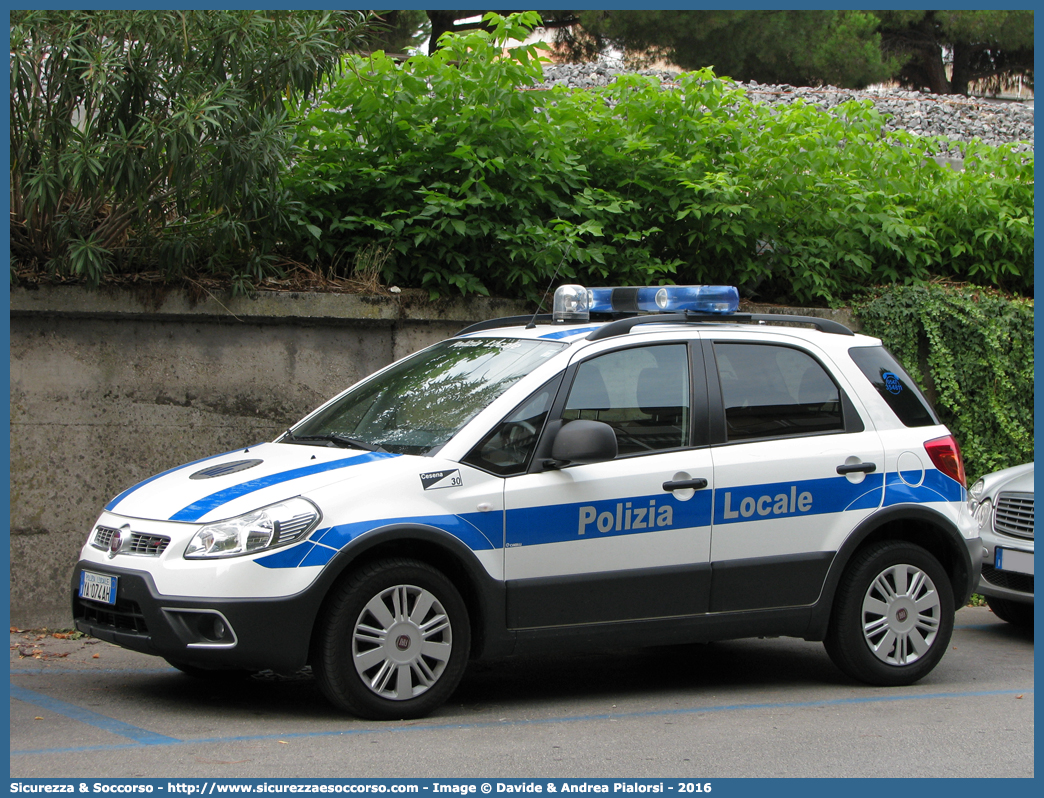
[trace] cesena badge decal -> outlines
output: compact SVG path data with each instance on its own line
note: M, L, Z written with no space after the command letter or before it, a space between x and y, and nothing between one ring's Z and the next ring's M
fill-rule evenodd
M198 471L188 477L193 480L197 480L215 478L234 473L240 472L261 464L264 461L260 459L248 459L211 466Z
M901 393L903 389L903 385L898 376L890 372L883 372L882 375L886 389L893 395L897 395Z
M425 491L445 488L458 487L462 486L462 480L458 469L448 470L425 473L419 475Z

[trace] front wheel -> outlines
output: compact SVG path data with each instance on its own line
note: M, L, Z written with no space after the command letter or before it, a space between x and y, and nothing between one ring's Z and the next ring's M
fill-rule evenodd
M930 673L944 654L952 632L954 617L954 599L948 575L934 556L920 546L894 541L873 545L855 555L845 572L838 590L824 645L833 662L849 676L870 684L887 686L910 685Z
M470 650L470 627L466 607L457 590L442 573L422 562L395 559L375 562L350 575L336 587L321 618L312 665L320 689L333 704L361 717L377 720L417 718L428 714L447 700L462 678Z

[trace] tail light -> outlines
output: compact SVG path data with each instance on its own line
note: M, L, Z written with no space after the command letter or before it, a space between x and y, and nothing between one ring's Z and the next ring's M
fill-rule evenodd
M958 482L962 487L966 487L966 477L960 450L956 440L952 435L925 442L924 447L931 460L938 470Z

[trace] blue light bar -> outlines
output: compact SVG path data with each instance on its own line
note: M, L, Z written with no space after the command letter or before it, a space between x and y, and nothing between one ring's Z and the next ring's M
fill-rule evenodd
M724 314L737 312L739 304L738 289L732 286L665 286L655 287L589 288L591 296L590 313L627 312L686 312Z
M554 298L553 319L556 323L573 322L588 322L591 313L618 313L663 312L670 313L689 312L709 314L727 314L737 312L739 305L738 289L732 286L684 286L589 288L578 285L563 285L556 290Z

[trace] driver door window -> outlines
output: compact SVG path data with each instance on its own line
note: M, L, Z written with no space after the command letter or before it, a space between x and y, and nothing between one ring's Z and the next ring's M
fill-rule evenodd
M507 476L524 472L527 468L541 430L545 422L561 381L560 375L546 383L516 409L478 444L466 458L464 462L496 475Z
M571 387L562 417L564 421L587 419L601 421L611 426L616 433L620 455L630 455L682 448L690 445L690 422L689 377L687 347L683 344L638 347L616 351L590 359L581 364Z

